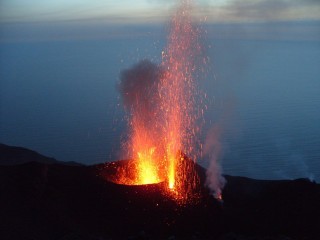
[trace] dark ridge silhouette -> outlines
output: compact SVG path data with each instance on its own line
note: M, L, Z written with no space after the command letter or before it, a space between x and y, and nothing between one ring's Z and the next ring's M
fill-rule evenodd
M60 162L53 158L44 156L34 151L22 147L10 146L3 144L0 143L0 165L13 165L22 164L33 161L36 162L50 164L58 163L62 164L71 165L79 165L81 164L72 161L68 162Z
M202 196L197 203L181 206L162 192L165 183L135 186L119 185L106 180L103 175L108 174L104 164L89 166L76 165L72 166L58 163L43 163L33 161L22 164L6 166L0 166L0 239L46 239L50 240L83 239L238 239L246 240L251 239L319 239L320 233L319 225L320 221L320 185L305 179L277 181L256 180L242 177L225 176L227 183L223 191L223 203L216 200L205 187L202 187ZM194 166L200 177L202 186L205 179L205 169L198 165ZM126 164L125 160L115 164Z

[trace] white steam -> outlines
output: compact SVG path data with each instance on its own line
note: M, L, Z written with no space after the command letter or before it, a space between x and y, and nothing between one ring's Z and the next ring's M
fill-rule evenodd
M215 198L219 198L221 195L222 190L226 182L226 181L222 174L222 170L220 162L220 157L222 148L220 142L221 129L217 126L215 126L209 131L206 137L206 139L203 150L205 157L206 155L209 159L209 164L208 168L206 172L206 184L211 191Z

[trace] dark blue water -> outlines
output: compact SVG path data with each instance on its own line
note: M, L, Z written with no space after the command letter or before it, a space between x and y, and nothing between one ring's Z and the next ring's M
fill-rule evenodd
M236 51L241 51L234 59L230 53L226 56L224 62L217 59L216 71L218 75L218 81L224 81L223 86L219 97L224 104L221 109L228 112L228 107L232 109L224 121L231 121L225 126L223 140L225 147L223 163L225 172L259 178L288 178L305 177L316 178L319 182L320 174L319 170L320 150L320 48L319 42L276 42L272 41L244 42L239 41L233 45ZM223 56L218 43L216 45L217 56ZM224 85L227 81L228 86Z
M1 81L0 90L1 97L0 120L0 142L11 145L23 146L63 161L76 161L87 164L91 164L120 158L120 137L124 130L123 112L116 87L120 71L143 58L150 58L154 61L159 62L164 41L150 38L134 38L132 39L114 39L110 40L21 42L1 43L0 76ZM308 177L320 180L320 43L316 41L260 41L238 40L208 40L212 48L207 52L211 59L207 78L201 84L206 90L211 101L207 121L221 130L220 141L223 150L220 155L224 173L266 179L274 179ZM205 166L207 161L201 161Z

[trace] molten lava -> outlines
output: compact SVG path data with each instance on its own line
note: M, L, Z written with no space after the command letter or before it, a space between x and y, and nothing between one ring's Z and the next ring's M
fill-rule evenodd
M153 158L153 154L155 150L155 146L151 148L146 150L142 152L138 152L137 165L138 177L137 182L141 184L146 184L157 183L161 181L159 174L159 170Z
M116 182L123 184L131 184L136 185L158 183L162 181L167 182L167 192L176 199L183 202L190 201L198 195L196 191L199 180L193 165L186 161L186 155L197 161L201 147L198 139L202 123L203 111L201 101L202 96L198 88L196 79L199 69L197 64L201 54L201 46L199 42L199 31L192 25L191 8L189 1L183 1L172 20L167 46L162 53L162 62L159 68L158 81L153 85L148 83L149 88L153 90L151 97L149 89L139 89L132 95L133 103L130 112L129 120L130 134L129 140L125 146L133 160L129 167L124 168L120 171Z
M164 134L163 138L165 147L165 158L167 162L167 176L169 185L169 189L174 189L178 196L184 198L192 198L195 194L195 190L198 183L198 178L193 169L182 163L185 159L180 152L182 150L196 162L198 155L197 149L200 149L197 143L197 138L200 130L199 121L201 118L201 108L199 91L197 87L195 75L198 69L197 64L197 58L200 54L201 48L198 39L199 35L199 31L193 26L191 16L191 8L189 2L184 2L172 20L171 30L169 35L167 48L162 52L162 65L166 72L161 79L159 86L160 99L162 115L164 116L163 132Z

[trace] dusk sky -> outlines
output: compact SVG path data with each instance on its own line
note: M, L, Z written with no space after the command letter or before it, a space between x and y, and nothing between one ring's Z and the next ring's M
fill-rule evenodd
M119 1L109 0L54 0L2 0L0 3L1 14L0 20L2 23L17 22L27 22L91 20L103 20L109 23L154 23L165 20L173 7L179 1L159 0L123 0ZM275 21L320 20L320 1L316 0L247 0L243 1L239 0L201 0L194 1L197 6L196 15L202 18L206 17L208 22L240 22Z
M87 164L98 163L106 160L123 159L120 155L121 137L126 128L121 119L125 119L117 90L120 73L145 58L159 64L162 59L162 51L167 51L166 45L172 17L175 13L180 0L0 0L0 126L0 142L9 145L26 147L62 161L76 161ZM212 101L212 107L208 114L208 122L223 122L225 131L222 135L226 173L266 179L275 178L315 177L320 182L319 120L320 116L319 78L320 46L320 0L190 0L195 6L192 12L195 18L195 25L200 31L200 38L209 59L207 81L201 82Z

